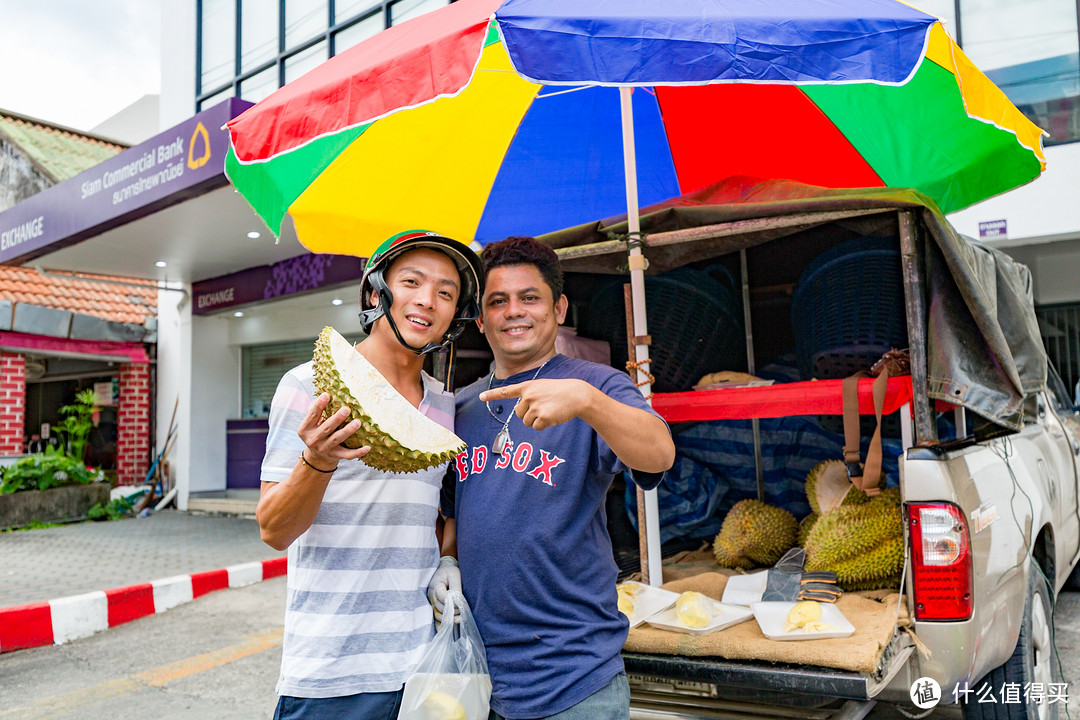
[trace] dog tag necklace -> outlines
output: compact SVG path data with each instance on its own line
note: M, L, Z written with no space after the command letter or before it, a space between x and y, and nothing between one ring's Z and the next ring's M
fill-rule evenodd
M510 434L508 428L510 420L513 416L520 398L519 398L508 414L506 419L503 423L492 444L492 452L496 455L501 456L511 444ZM531 380L535 380L551 358L548 358L538 369ZM489 414L498 421L499 418L491 409L489 401L485 401ZM489 377L488 390L490 390L492 385L494 374L494 368Z

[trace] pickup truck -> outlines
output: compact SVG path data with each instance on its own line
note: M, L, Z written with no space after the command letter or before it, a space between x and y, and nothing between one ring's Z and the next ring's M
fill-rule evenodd
M790 321L796 280L814 258L852 236L887 238L901 254L901 273L874 280L900 297L911 363L911 402L898 414L903 443L896 465L903 506L906 556L900 591L913 634L898 626L873 673L859 673L832 668L711 657L623 651L635 718L864 717L876 703L893 704L914 718L935 705L959 705L965 718L1055 718L1065 703L1049 703L1047 696L1063 690L1055 652L1052 618L1055 597L1070 579L1080 555L1080 510L1077 487L1080 425L1068 393L1047 360L1035 318L1029 271L1000 252L959 236L933 204L914 190L829 190L773 181L729 183L643 211L643 250L651 273L724 264L741 280L748 362L743 371L796 342ZM563 231L544 239L557 247L568 276L568 293L582 314L604 281L625 272L625 222L617 220ZM668 362L689 362L694 349L654 332L672 312L694 312L696 308L649 307L654 374L663 370L659 344L669 343ZM723 418L724 393L753 391L720 390L712 401ZM979 693L993 693L997 703L978 702Z

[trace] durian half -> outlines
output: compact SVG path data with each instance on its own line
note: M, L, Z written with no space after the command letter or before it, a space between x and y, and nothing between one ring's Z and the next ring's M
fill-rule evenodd
M402 396L354 346L331 327L325 327L316 342L314 354L314 385L317 393L328 392L331 398L323 417L328 418L343 405L349 408L353 418L361 421L361 427L342 444L355 449L369 444L372 448L361 460L375 469L401 473L415 472L442 464L454 457L465 447L465 443L453 433L424 415Z

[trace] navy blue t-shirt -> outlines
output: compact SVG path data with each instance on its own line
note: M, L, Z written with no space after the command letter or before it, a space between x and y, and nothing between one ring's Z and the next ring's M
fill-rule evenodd
M528 428L515 415L508 426L512 445L500 457L491 447L507 415L512 415L516 399L481 402L477 396L488 387L489 375L457 393L455 432L467 443L444 483L442 508L447 516L456 517L457 545L464 592L483 636L493 681L492 709L509 718L535 718L563 711L596 692L624 670L620 652L627 636L628 621L617 609L617 570L606 525L605 499L614 475L627 469L591 426L579 419L539 431ZM539 372L539 379L576 378L588 382L620 402L653 412L627 375L606 366L557 355ZM535 369L494 382L492 388L532 380ZM638 473L634 481L649 489L658 485L664 474Z

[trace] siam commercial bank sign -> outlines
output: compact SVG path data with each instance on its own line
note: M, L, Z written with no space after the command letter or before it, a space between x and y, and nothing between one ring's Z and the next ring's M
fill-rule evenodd
M32 196L0 214L0 264L24 263L44 254L78 242L225 184L224 163L228 145L228 135L221 126L250 106L248 102L233 98L198 114L188 120L77 175Z

